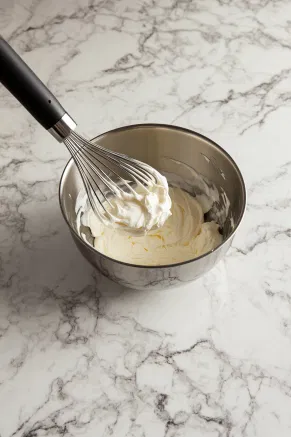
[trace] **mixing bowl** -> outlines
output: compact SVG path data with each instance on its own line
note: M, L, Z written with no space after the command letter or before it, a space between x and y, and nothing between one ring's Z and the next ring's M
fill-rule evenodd
M241 173L232 158L218 145L209 139L195 132L175 126L156 124L143 124L124 127L107 132L93 139L92 143L97 143L112 150L124 153L149 164L167 176L171 185L181 187L195 195L201 195L205 194L211 197L213 201L212 209L206 214L205 220L212 219L219 223L223 237L223 241L217 248L197 258L177 264L162 266L143 266L124 263L110 258L94 249L90 243L90 233L87 228L87 241L80 237L77 227L75 206L77 197L82 187L82 181L72 158L68 163L61 177L59 193L60 205L62 213L78 248L85 258L106 277L126 287L142 290L155 289L164 289L193 281L211 269L215 264L221 260L229 248L235 233L242 219L246 204L246 194L244 182Z

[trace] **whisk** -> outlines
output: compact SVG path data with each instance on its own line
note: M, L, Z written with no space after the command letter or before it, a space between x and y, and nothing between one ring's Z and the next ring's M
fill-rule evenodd
M150 166L123 154L111 151L99 145L91 143L74 131L76 127L76 123L64 109L56 98L5 40L0 35L0 81L43 127L51 133L55 139L65 144L75 162L82 178L89 202L95 214L102 220L106 217L110 218L111 214L110 209L112 196L122 196L126 192L136 195L135 186L141 184L145 187L150 187L157 182L156 174Z

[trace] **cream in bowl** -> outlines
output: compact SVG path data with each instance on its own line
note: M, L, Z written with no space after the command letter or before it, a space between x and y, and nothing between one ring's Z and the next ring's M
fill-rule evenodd
M205 222L203 215L207 212L196 198L180 188L169 188L169 194L171 201L171 213L167 219L163 221L162 225L150 230L142 235L131 234L121 227L113 227L110 223L104 224L94 213L83 192L80 196L79 206L77 212L78 221L90 229L93 239L94 248L99 252L111 258L126 263L138 265L153 266L174 264L190 260L202 255L216 248L222 241L222 236L219 231L219 226L215 221ZM144 216L140 211L139 215Z
M86 259L108 278L124 286L137 289L163 289L193 281L213 267L225 254L243 217L246 201L245 187L240 171L230 156L214 142L194 132L173 126L148 124L125 127L103 134L92 141L112 150L126 154L151 166L164 176L168 182L171 201L171 215L143 235L133 235L123 231L122 226L114 229L101 222L92 214L84 196L81 178L73 161L69 161L62 176L60 186L60 204L62 212L77 246Z

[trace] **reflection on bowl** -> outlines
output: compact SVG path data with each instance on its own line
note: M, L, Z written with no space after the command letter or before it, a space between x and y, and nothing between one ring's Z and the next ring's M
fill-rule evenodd
M128 264L110 258L96 251L92 246L92 236L87 228L85 239L79 235L75 207L78 194L83 188L81 178L72 158L68 163L63 173L60 184L60 204L62 212L77 246L86 259L105 276L118 283L130 288L141 289L163 289L189 282L195 280L213 267L225 254L242 219L246 204L246 195L244 181L237 166L227 153L212 141L192 131L173 126L154 124L144 124L125 127L108 132L91 140L109 149L127 154L149 164L167 176L170 185L180 187L192 194L200 197L200 201L206 202L211 200L211 208L207 215L206 220L214 220L219 224L223 238L222 244L212 251L195 259L177 264L162 266L144 266Z

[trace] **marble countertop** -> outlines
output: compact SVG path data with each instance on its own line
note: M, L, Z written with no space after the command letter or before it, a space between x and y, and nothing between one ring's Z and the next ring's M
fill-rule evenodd
M291 435L291 243L291 152L290 137L291 115L291 5L287 0L195 0L191 1L173 0L66 0L2 0L0 6L0 31L54 92L89 137L118 126L140 122L159 122L179 125L201 132L221 144L234 158L243 172L248 190L248 206L244 222L225 260L203 278L185 287L165 292L136 292L115 288L93 270L75 248L59 209L57 192L59 177L69 156L65 148L48 135L4 89L0 88L0 248L0 437L76 436L133 437L286 437Z

